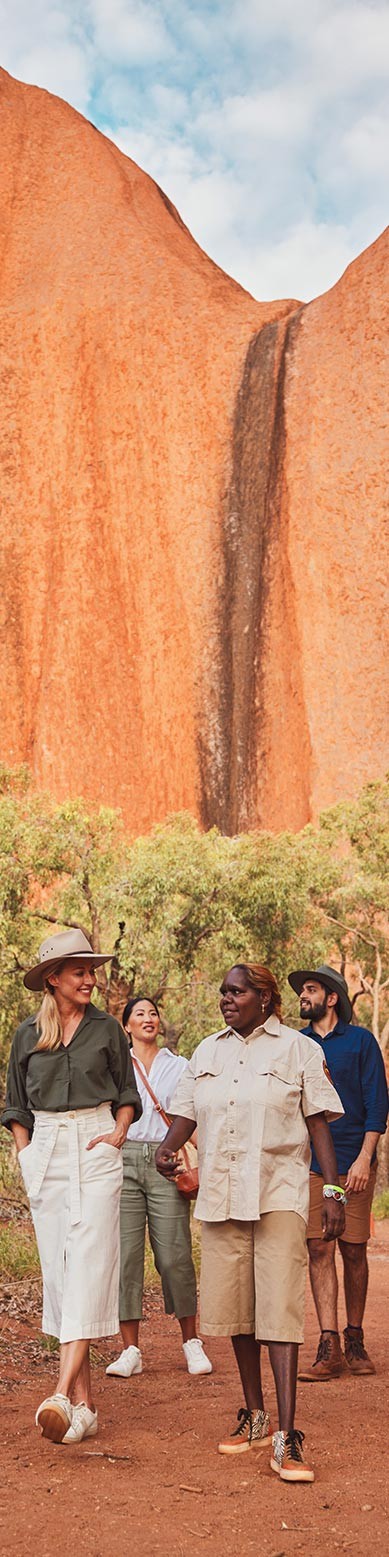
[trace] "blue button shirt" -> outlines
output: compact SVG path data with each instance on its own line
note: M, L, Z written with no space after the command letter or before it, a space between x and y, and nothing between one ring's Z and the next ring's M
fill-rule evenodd
M327 1066L344 1108L344 1116L329 1125L336 1153L339 1174L345 1174L360 1152L366 1131L385 1133L388 1109L388 1090L383 1059L378 1042L370 1031L362 1027L345 1023L339 1019L334 1029L324 1038L308 1026L302 1030L323 1049ZM318 1161L312 1148L312 1172L321 1173Z

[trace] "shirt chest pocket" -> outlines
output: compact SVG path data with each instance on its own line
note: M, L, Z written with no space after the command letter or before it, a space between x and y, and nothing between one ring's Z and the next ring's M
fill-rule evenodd
M221 1084L222 1067L219 1061L203 1062L197 1071L194 1082L194 1102L196 1113L212 1110L215 1105L221 1101Z
M66 1106L64 1088L67 1078L67 1060L65 1051L34 1051L29 1055L27 1074L27 1088L30 1107L38 1111L54 1109L60 1105Z
M272 1068L262 1066L258 1063L254 1063L254 1068L263 1089L263 1098L266 1110L275 1110L284 1117L293 1118L301 1107L301 1086L299 1078L295 1076L281 1064L274 1064Z

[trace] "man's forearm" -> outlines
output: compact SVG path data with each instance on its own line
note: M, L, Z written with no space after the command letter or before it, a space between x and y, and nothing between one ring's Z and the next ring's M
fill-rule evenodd
M380 1137L380 1132L372 1131L366 1131L361 1150L369 1157L369 1162L371 1162Z
M334 1146L328 1124L323 1114L316 1114L305 1119L322 1175L327 1183L338 1184L338 1168Z

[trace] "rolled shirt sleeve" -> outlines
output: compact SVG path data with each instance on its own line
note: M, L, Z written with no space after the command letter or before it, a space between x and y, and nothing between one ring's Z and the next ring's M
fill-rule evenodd
M174 1093L170 1106L171 1113L187 1119L196 1122L196 1114L194 1104L195 1080L195 1052L180 1079Z
M110 1067L112 1076L118 1092L118 1098L112 1104L112 1109L115 1117L118 1109L123 1106L130 1106L134 1108L134 1120L139 1120L142 1114L142 1104L136 1083L135 1076L127 1039L118 1022L112 1020L113 1031L110 1049Z
M17 1122L28 1130L32 1136L34 1124L34 1116L28 1105L26 1086L26 1059L18 1031L15 1035L11 1050L7 1076L5 1108L1 1117L1 1123L10 1130L13 1122Z
M305 1037L303 1049L303 1063L301 1100L302 1110L305 1118L323 1112L328 1122L340 1118L344 1113L341 1100L332 1082L323 1051L320 1045Z
M93 1108L104 1102L110 1102L114 1116L122 1105L133 1107L135 1120L142 1115L142 1104L137 1087L128 1045L124 1032L117 1020L96 1008L90 1003L77 1031L69 1045L60 1045L49 1054L38 1051L35 1018L28 1018L16 1032L11 1049L7 1080L6 1103L1 1122L9 1129L13 1121L21 1123L32 1133L35 1113L41 1111L55 1112Z
M379 1045L373 1034L366 1030L364 1036L365 1040L361 1049L361 1081L365 1116L364 1127L366 1132L371 1131L385 1134L388 1114L388 1089L383 1058Z

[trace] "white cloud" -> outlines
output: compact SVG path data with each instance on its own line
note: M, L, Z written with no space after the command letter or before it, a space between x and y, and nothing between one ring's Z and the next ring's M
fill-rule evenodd
M389 11L386 5L361 3L357 1L352 5L329 8L332 13L323 16L315 37L314 51L317 69L321 71L329 95L339 91L347 92L350 88L354 91L366 82L387 81L389 49Z
M133 68L164 59L172 50L161 6L144 0L88 0L88 12L94 35L94 44L101 57L116 64L122 69L126 66Z
M238 155L250 162L258 153L258 147L269 141L286 144L301 142L308 129L312 110L311 94L304 95L294 86L277 86L272 89L226 97L220 105L206 109L200 113L196 123L196 128L200 136L206 135L218 149L228 150L229 155Z
M20 80L36 85L64 98L80 111L87 112L93 83L94 54L92 45L79 21L77 5L72 3L56 7L44 0L34 0L34 6L26 0L14 0L10 7L5 0L0 0L0 31L2 42L2 65Z
M384 188L389 186L389 106L387 112L365 114L347 131L343 138L343 150L356 174L359 180L363 177L376 179L382 178Z
M319 295L333 285L356 255L347 229L339 225L302 221L288 231L283 240L273 245L259 246L246 262L243 255L238 257L245 270L247 288L256 296L265 299L288 295L306 301Z

